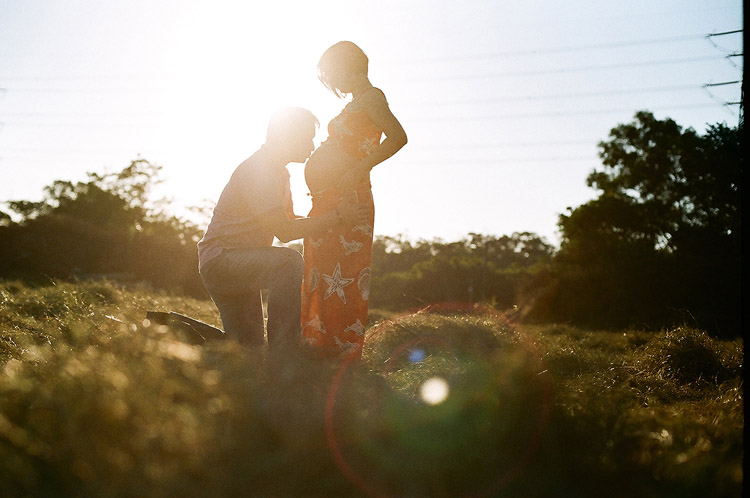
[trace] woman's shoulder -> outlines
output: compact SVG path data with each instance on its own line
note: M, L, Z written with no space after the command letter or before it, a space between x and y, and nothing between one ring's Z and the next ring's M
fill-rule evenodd
M358 100L364 105L371 104L384 103L387 105L388 103L384 93L380 88L375 87L371 87L366 90L362 92L359 96Z

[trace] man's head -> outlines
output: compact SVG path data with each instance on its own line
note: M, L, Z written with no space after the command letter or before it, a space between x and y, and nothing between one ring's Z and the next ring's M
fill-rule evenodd
M269 122L267 130L266 144L270 147L287 162L305 162L310 156L314 148L313 140L319 123L318 119L309 110L299 107L287 107L273 114Z

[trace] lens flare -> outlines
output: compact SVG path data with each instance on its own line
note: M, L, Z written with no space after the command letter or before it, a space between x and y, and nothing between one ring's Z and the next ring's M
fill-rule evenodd
M447 397L449 393L449 385L444 379L437 377L433 377L424 382L420 390L420 395L424 402L431 405L436 405L442 403Z
M346 452L339 435L337 405L340 388L350 369L359 364L359 355L346 356L334 375L326 395L324 417L326 441L336 465L345 477L366 495L374 497L394 495L394 489L382 489L383 483L372 476L369 457L377 463L390 465L397 452L407 450L416 457L425 459L424 465L432 465L431 460L441 448L452 449L468 434L472 437L521 437L513 442L513 451L520 450L519 454L476 482L472 489L465 489L465 496L493 496L521 475L539 449L547 426L552 402L551 387L541 360L543 355L538 351L534 339L514 329L513 315L507 315L492 308L471 303L452 303L437 303L406 314L402 317L384 321L373 327L366 337L365 350L369 347L376 353L364 360L374 365L374 371L387 380L394 373L411 367L411 373L416 375L441 366L441 360L452 357L483 362L493 360L483 356L473 357L478 353L461 341L456 343L433 333L416 328L414 334L410 328L410 318L427 313L435 314L456 313L460 316L444 320L458 320L466 314L482 317L508 329L510 335L519 335L519 352L526 351L523 357L540 363L527 366L539 373L540 384L532 386L540 390L539 397L529 406L533 410L521 416L521 423L517 432L512 413L510 421L514 425L498 427L482 414L501 415L492 404L483 403L479 408L482 432L477 434L475 426L469 433L460 430L464 420L454 418L454 410L446 411L440 408L426 408L415 410L414 417L403 417L400 404L390 404L401 397L390 385L387 407L390 422L396 421L400 424L395 433L394 446L383 447L376 435L370 450L378 449L357 465L358 459L350 459L354 446ZM446 401L450 391L450 384L444 377L434 376L419 386L417 394L422 402L431 407ZM463 389L458 389L451 401L455 408L472 399L465 399ZM393 344L383 338L400 331L407 332L400 344ZM402 486L398 481L401 477L408 479L409 487L415 482L409 469L403 469L407 473L394 479L394 486ZM445 431L432 431L443 423L459 423ZM526 416L535 416L531 426L524 425ZM431 365L420 365L430 358L435 360ZM496 421L502 425L505 418ZM388 359L380 363L386 354Z
M409 357L409 361L412 363L418 363L424 360L426 356L425 350L420 348L418 348L411 351L410 350Z

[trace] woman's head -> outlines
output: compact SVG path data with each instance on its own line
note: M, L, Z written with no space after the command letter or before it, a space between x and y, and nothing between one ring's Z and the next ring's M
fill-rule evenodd
M339 97L351 92L350 85L353 77L357 75L367 76L369 60L365 53L355 44L349 41L341 41L328 48L322 56L318 64L319 79L326 87Z

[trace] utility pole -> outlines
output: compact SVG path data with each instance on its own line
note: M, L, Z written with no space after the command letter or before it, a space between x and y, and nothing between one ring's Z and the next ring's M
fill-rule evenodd
M743 71L741 87L740 103L739 112L739 124L738 122L739 127L743 127L744 121L744 95L745 81L746 83L745 76L746 73L744 67L744 41L743 44Z
M743 47L741 52L737 52L727 55L727 59L730 59L734 57L742 57L743 59L741 89L740 102L725 102L724 105L735 105L739 104L739 115L738 126L742 126L744 123L744 95L745 81L744 58L744 25L743 28L731 31L712 33L706 35L706 39L715 47L720 48L712 39L713 38L739 33L743 33ZM706 84L704 87L720 86L728 83ZM745 6L743 1L743 15L745 10ZM739 67L736 64L732 63L735 67ZM715 100L716 98L712 96Z
M740 103L739 114L739 121L738 126L743 128L744 122L744 96L745 80L744 57L744 40L745 42L744 33L744 20L743 22L743 48L742 46L743 71L741 87ZM746 2L743 2L743 19L745 18L744 14L746 10Z

